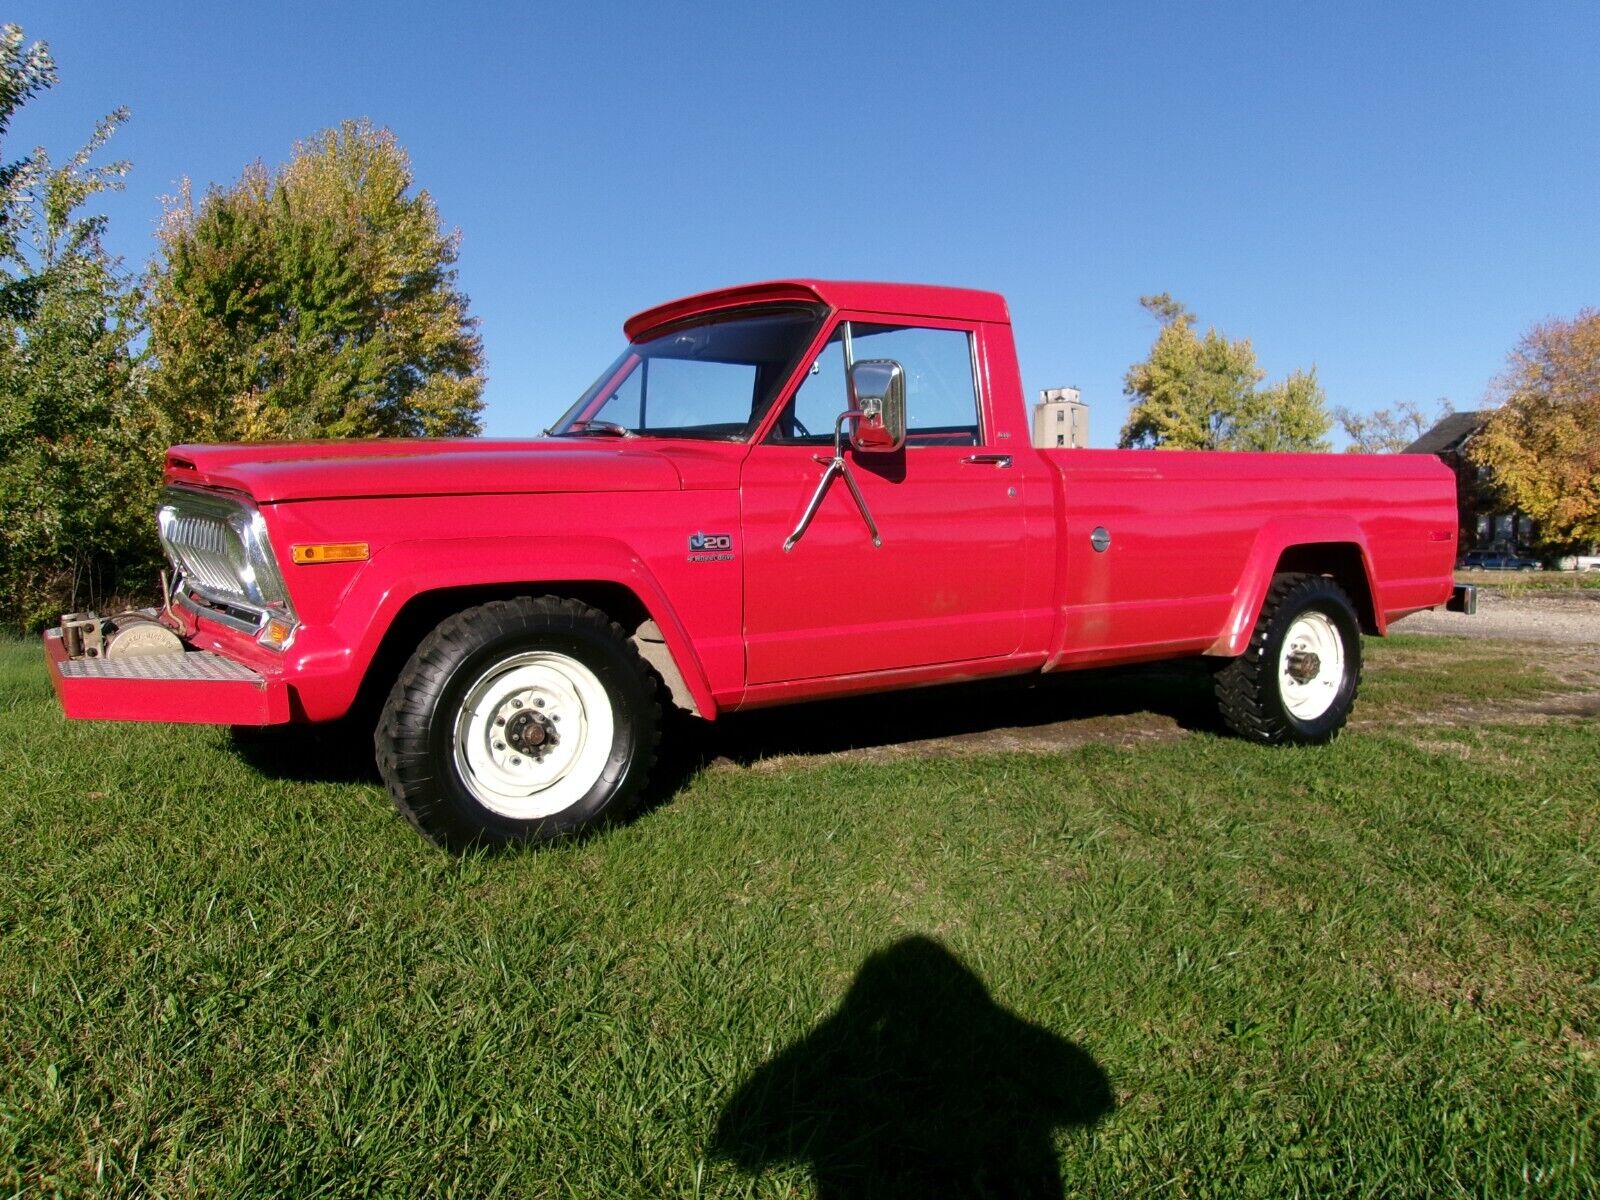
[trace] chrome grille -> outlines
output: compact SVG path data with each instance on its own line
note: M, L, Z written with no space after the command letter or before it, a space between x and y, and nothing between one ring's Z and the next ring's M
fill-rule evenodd
M175 512L164 524L164 536L178 572L186 582L214 598L248 603L251 599L244 583L245 573L249 571L244 543L235 529L222 519L207 515L185 515Z
M268 538L262 514L246 500L208 491L174 487L166 489L158 515L161 540L175 571L174 597L193 608L197 598L219 620L253 632L262 626L270 609L292 622L293 610Z

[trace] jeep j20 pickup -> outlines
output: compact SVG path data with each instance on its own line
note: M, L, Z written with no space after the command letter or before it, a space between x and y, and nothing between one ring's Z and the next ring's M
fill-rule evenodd
M647 784L665 704L712 721L725 712L848 694L1190 656L1212 659L1221 716L1240 735L1264 743L1323 743L1346 723L1360 680L1362 641L1413 610L1470 602L1452 589L1457 525L1453 477L1433 457L1211 453L1034 448L1005 301L991 292L927 286L787 280L731 288L665 303L628 319L624 349L546 435L534 439L179 446L169 450L157 523L172 572L162 607L113 618L74 613L44 639L55 687L69 718L270 726L344 722L361 713L394 803L425 837L444 847L552 839L619 813Z

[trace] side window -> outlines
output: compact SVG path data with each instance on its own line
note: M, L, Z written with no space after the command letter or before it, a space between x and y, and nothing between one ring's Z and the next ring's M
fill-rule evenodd
M776 440L797 441L813 439L830 439L836 417L848 407L842 334L836 330L808 368L806 377L780 419Z
M980 440L971 336L965 331L856 324L852 327L853 359L885 358L899 361L905 373L907 394L907 447L926 445L976 445Z
M907 448L935 445L975 445L981 442L971 336L964 331L911 327L872 325L857 322L850 324L853 359L886 358L899 361L905 373L907 392ZM836 331L810 366L807 376L780 417L770 440L776 442L829 442L836 416L848 407L842 334Z

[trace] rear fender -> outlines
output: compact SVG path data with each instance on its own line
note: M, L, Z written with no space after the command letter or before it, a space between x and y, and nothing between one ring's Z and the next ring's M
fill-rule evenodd
M328 654L347 656L345 671L330 670L315 699L304 697L304 713L314 721L335 718L349 708L397 615L411 601L432 592L502 587L525 588L532 595L558 581L613 584L632 592L657 626L699 714L710 720L718 710L701 663L686 630L653 573L628 545L614 539L531 536L493 537L394 542L380 550L353 579L340 600ZM334 665L302 661L302 668L317 673Z
M1354 548L1358 555L1370 605L1370 612L1363 611L1364 624L1370 624L1372 631L1381 636L1387 629L1366 536L1357 522L1350 518L1324 517L1320 518L1287 518L1268 522L1260 529L1245 563L1236 591L1234 603L1222 635L1203 653L1214 656L1236 657L1245 651L1278 565L1289 551L1316 546ZM1363 597L1352 597L1359 610L1364 608Z

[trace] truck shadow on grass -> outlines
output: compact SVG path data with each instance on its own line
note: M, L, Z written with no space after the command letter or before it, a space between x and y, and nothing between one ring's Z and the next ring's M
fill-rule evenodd
M719 760L747 767L773 758L823 756L911 747L911 752L936 752L943 747L977 751L1144 739L1190 731L1221 732L1205 663L1178 661L1141 666L956 684L885 694L869 695L725 715L713 724L669 713L645 809L667 800L698 771ZM294 725L230 731L230 748L263 776L299 782L379 782L371 750L375 712L321 726Z
M1118 742L1223 730L1213 699L1210 669L1204 663L1180 661L1143 666L958 684L888 694L868 695L724 716L711 726L702 726L692 740L699 743L693 764L681 764L692 769L720 759L746 766L775 757L832 755L906 747L916 752L1007 750L1112 741Z
M748 1173L787 1163L804 1163L813 1174L819 1199L961 1197L1061 1197L1063 1193L1054 1135L1058 1128L1089 1126L1114 1109L1113 1091L1105 1072L1086 1051L996 1004L981 980L941 943L920 935L899 941L866 959L837 1010L746 1078L723 1107L710 1151Z
M270 778L302 783L381 783L372 742L372 728L346 718L326 725L308 726L295 724L258 728L237 726L228 729L230 749L259 773Z

